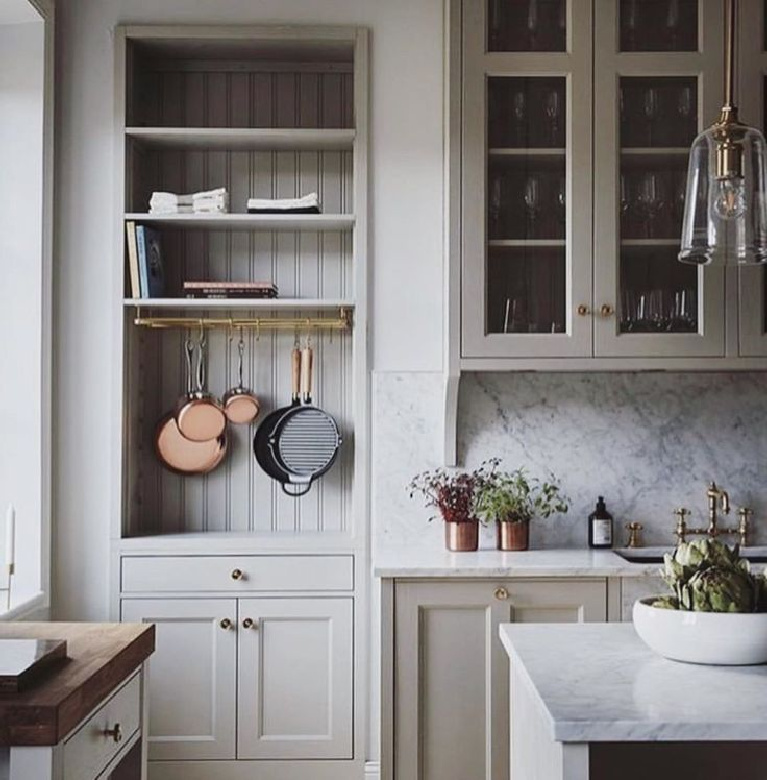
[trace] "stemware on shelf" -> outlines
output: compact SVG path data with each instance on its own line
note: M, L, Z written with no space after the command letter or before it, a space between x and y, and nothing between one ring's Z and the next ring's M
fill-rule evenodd
M536 222L540 211L540 182L537 176L530 176L526 179L523 197L526 209L528 230L527 233L527 238L535 238L537 230Z
M558 179L558 183L556 197L556 212L558 227L558 231L561 236L564 236L566 220L566 201L567 197L566 190L566 180L564 176L560 176Z
M678 45L678 37L680 21L680 11L679 0L668 0L668 4L665 24L667 36L667 48L672 51L676 50Z
M488 202L488 212L490 235L497 237L501 235L502 192L502 180L500 175L496 174L493 178L490 186L490 190Z
M677 113L680 119L680 145L686 145L689 141L691 119L693 112L693 96L691 87L685 86L680 90L677 103Z
M552 146L556 146L558 139L559 121L561 109L561 104L559 92L557 89L549 91L546 101L546 115L549 121L549 125L550 141Z
M526 145L526 119L527 115L526 108L526 96L524 91L519 90L514 93L512 101L512 109L514 121L515 135L515 141L516 145L521 147Z
M654 127L659 108L658 91L655 87L650 87L645 90L643 102L643 111L647 126L647 131L648 147L653 147L655 139Z
M658 215L665 205L662 194L658 175L654 173L647 173L641 179L637 195L637 204L640 210L645 227L647 238L654 238L656 234L656 223Z
M529 41L529 47L531 51L537 50L539 23L538 0L529 0L528 4L527 23L527 29Z

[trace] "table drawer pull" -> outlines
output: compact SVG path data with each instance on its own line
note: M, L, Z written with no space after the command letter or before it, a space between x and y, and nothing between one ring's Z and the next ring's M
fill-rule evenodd
M242 625L244 629L254 629L254 630L258 628L258 622L251 618L244 618Z
M112 729L105 729L103 733L105 737L111 737L115 743L121 742L123 737L120 725L119 723L116 723Z
M233 624L230 618L224 618L219 621L219 625L221 629L226 630L230 630Z
M238 568L236 568L232 570L231 575L232 580L233 580L237 581L242 580L244 575L242 570Z

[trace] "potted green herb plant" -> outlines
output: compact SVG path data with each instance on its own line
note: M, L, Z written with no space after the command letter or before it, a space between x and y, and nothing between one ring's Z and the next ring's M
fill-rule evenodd
M426 506L436 508L445 525L445 544L448 551L459 552L477 551L479 542L479 519L477 513L477 497L481 489L494 478L498 460L490 460L482 463L478 469L470 472L461 472L438 469L426 471L413 478L407 488L412 499L418 493L424 497ZM436 515L429 518L430 522Z
M497 526L497 546L500 551L523 551L529 549L529 532L530 522L534 517L547 518L556 513L567 513L569 501L561 492L557 480L552 476L549 481L541 481L528 475L523 467L510 472L494 472L480 487L477 497L477 513L484 522L495 522Z

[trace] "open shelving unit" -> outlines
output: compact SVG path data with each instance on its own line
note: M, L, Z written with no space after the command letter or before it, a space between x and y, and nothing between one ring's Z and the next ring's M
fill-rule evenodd
M119 427L120 492L114 508L119 521L114 536L125 550L136 540L169 535L238 533L260 538L291 533L295 541L325 533L348 539L351 548L364 534L367 500L366 461L362 447L367 425L366 301L367 297L367 106L365 46L356 28L197 28L127 27L123 52L118 50L117 123L120 180L115 248L124 268L119 287L120 376ZM336 466L302 499L289 498L256 466L251 447L255 426L229 426L230 454L218 469L201 477L181 477L162 468L153 451L153 428L185 389L184 341L202 326L207 329L209 390L220 396L236 382L236 323L245 324L245 383L262 397L262 416L289 401L289 355L298 331L303 341L310 336L315 352L315 400L339 422L344 441ZM167 288L164 298L132 298L127 270L126 222L156 227L161 237ZM230 194L230 214L148 214L148 204L152 191L191 192L224 186ZM282 297L271 299L194 299L183 296L183 281L273 281ZM247 198L294 197L317 191L322 205L320 214L245 214Z

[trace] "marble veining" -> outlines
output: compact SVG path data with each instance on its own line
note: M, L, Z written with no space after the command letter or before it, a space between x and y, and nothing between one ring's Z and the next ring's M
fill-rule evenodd
M625 523L635 519L643 524L645 545L673 544L674 508L684 505L692 511L691 525L705 524L705 484L714 479L729 491L734 507L746 505L754 509L755 543L767 542L767 486L762 475L767 452L767 373L470 373L462 376L458 420L459 458L471 468L490 456L500 456L508 467L522 465L541 477L552 471L560 477L573 506L567 515L533 523L532 548L582 548L586 546L587 516L601 493L615 517L616 544L625 542ZM442 378L438 373L382 373L373 375L373 508L375 544L442 546L441 522L428 523L429 511L407 497L404 487L414 473L440 464L442 420ZM493 548L493 529L483 531L482 547ZM734 509L729 519L736 525Z
M632 626L625 624L578 624L574 625L501 625L501 640L516 669L522 670L538 694L538 701L551 725L553 740L565 742L683 740L767 740L767 666L737 667L716 667L679 663L656 656L637 636Z

